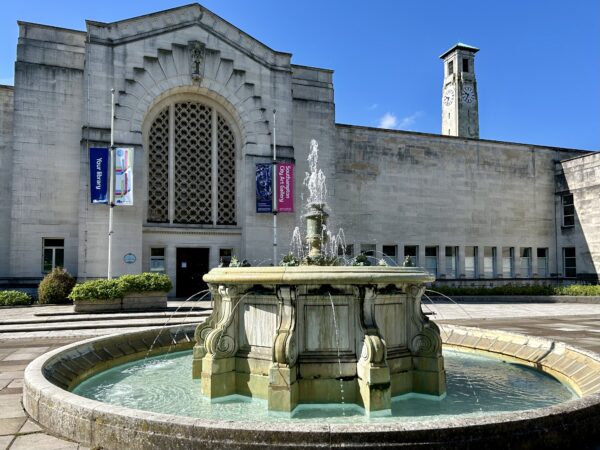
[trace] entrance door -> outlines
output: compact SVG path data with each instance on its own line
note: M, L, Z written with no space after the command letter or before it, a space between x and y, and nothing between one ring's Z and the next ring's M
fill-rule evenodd
M177 297L188 297L200 291L207 289L207 284L202 281L202 276L209 271L209 249L205 248L177 248L176 293Z

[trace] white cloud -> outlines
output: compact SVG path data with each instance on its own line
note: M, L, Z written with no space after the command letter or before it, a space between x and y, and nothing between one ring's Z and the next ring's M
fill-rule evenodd
M417 119L425 114L421 111L418 111L410 115L403 117L399 119L395 114L389 112L383 115L379 120L379 128L411 130L416 123Z
M404 129L411 130L413 126L416 123L417 119L423 115L423 111L418 111L410 115L402 118L398 123L397 129Z
M14 78L0 78L0 84L3 85L14 85Z
M376 103L374 103L368 107L367 110L373 110L377 109L379 105Z
M386 113L380 118L378 127L381 128L393 129L396 128L397 124L397 118L394 114L387 112L389 113Z

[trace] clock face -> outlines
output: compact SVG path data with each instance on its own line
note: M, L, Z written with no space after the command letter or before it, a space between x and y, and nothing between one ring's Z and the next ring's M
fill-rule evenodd
M454 91L452 88L448 88L444 91L443 98L443 104L447 106L451 105L453 103L455 95Z
M462 91L461 98L463 102L469 104L473 103L476 99L474 87L471 85L467 85L463 86Z

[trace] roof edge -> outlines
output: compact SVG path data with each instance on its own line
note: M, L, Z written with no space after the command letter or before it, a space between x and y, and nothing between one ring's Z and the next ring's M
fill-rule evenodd
M477 53L480 49L476 47L465 44L461 42L456 43L456 44L440 55L440 59L444 59L447 55L457 49L461 49L469 51L473 53Z
M596 150L579 149L573 148L549 146L544 145L518 142L504 141L488 139L466 138L468 137L453 136L413 131L388 129L382 128L348 124L335 123L336 127L363 129L391 133L433 137L445 139L460 140L475 142L492 143L516 145L527 147L532 147L556 151L567 152L581 152L582 154L575 157L585 156L589 154L593 154L597 152Z

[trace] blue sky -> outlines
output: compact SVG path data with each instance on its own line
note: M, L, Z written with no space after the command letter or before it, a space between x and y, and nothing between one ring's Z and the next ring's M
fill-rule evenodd
M440 133L442 65L439 55L458 41L480 47L476 58L481 138L596 150L600 149L600 2L596 0L509 0L497 1L464 0L454 3L440 0L404 1L307 0L292 2L269 0L206 0L203 5L275 50L293 53L293 63L334 69L336 122L368 126L381 126L431 133ZM21 20L83 30L87 19L110 22L190 3L165 0L105 0L100 2L48 0L25 0L4 3L0 23L0 83L12 84L18 29L15 21Z

